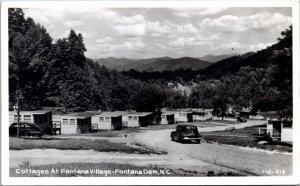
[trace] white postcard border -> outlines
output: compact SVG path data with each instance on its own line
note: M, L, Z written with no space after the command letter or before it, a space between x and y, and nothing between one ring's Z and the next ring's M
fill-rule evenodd
M299 149L300 145L299 137L300 131L299 121L300 121L299 111L300 107L300 89L299 83L300 79L299 50L299 1L295 0L254 0L250 1L234 0L199 0L193 1L103 1L14 1L6 1L1 3L1 95L1 183L5 185L47 185L51 184L62 185L141 185L145 184L158 185L180 185L184 184L191 185L214 185L218 184L227 185L254 185L269 184L276 185L299 184L300 173L299 171L300 153ZM30 8L35 8L84 7L93 7L96 6L115 8L144 7L167 7L174 8L191 7L189 8L222 6L227 7L293 7L293 87L293 140L293 176L281 176L237 177L92 177L56 178L52 177L42 178L31 178L9 177L9 155L8 134L7 130L9 125L8 118L8 28L8 7Z

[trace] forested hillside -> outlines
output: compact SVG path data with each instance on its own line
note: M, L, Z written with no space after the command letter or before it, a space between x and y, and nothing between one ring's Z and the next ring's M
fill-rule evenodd
M239 108L252 106L254 111L259 110L265 111L272 110L279 111L286 115L291 115L292 107L292 27L282 32L282 36L275 45L255 53L251 53L222 60L202 70L181 69L158 72L140 72L132 70L121 73L100 65L85 57L86 48L81 34L71 29L68 36L54 41L44 27L36 23L30 18L25 18L22 9L9 9L9 90L10 106L16 105L17 97L21 98L21 109L26 110L31 110L46 106L52 106L61 107L68 111L99 110L122 110L131 109L139 111L158 111L161 107L178 108L192 107L217 108L224 111L229 105ZM190 88L191 93L187 94L177 89L178 83Z
M182 69L186 69L197 70L204 69L209 66L213 64L212 62L207 62L196 58L186 57L179 58L175 59L168 57L155 58L143 59L134 59L122 58L118 58L108 57L110 58L105 58L99 59L94 61L101 65L104 65L111 69L117 70L120 71L127 71L131 69L133 69L137 71L144 71L149 72L158 71L160 72L168 70L174 71L175 70Z

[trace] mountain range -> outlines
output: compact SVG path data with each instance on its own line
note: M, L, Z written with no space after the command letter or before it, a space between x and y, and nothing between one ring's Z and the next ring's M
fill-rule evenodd
M118 71L127 71L133 69L140 71L148 71L146 72L157 71L171 70L182 69L186 69L199 70L204 69L218 61L228 58L233 56L234 54L229 55L217 55L219 56L212 55L208 55L201 57L197 58L187 57L176 58L164 57L144 59L116 58L112 57L96 59L94 61L101 65L108 67L110 69L114 69Z

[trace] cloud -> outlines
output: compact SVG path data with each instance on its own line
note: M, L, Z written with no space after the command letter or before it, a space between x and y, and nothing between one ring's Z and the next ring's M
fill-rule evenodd
M160 36L165 33L167 33L171 30L170 29L169 27L165 25L160 25L162 24L158 21L152 22L148 21L146 24L146 28L147 32L152 34L154 36Z
M199 26L200 28L210 30L208 29L213 29L221 31L230 32L242 32L247 31L253 29L272 29L275 27L280 27L277 29L281 29L286 28L291 24L291 17L288 17L278 13L273 14L269 13L258 13L258 14L246 16L239 17L231 15L224 15L217 18L211 19L213 18L206 18L200 22Z
M142 36L147 34L153 36L161 36L161 34L166 33L169 31L169 27L165 25L164 26L158 21L153 22L145 20L144 16L140 15L137 15L128 17L123 16L119 19L115 20L115 24L114 29L120 36Z
M136 16L127 17L123 16L120 18L115 20L116 25L117 24L126 25L131 25L140 24L145 22L144 17L143 15L134 15Z
M200 31L191 23L183 24L176 24L168 21L163 24L159 21L149 21L145 20L144 16L138 15L134 15L136 16L126 17L122 17L121 19L115 20L115 24L114 29L120 36L130 36L128 37L139 36L148 35L157 37L166 34L172 35L173 34L194 34Z
M209 54L244 53L246 52L259 50L276 42L276 38L280 36L280 32L287 28L291 23L291 16L288 8L247 8L247 11L241 13L240 8L203 8L175 9L153 8L113 8L85 7L73 9L57 7L59 8L48 8L38 9L36 8L24 9L25 15L31 17L46 28L54 40L68 36L71 28L78 33L82 33L87 51L86 53L87 57L99 57L108 56L142 58L164 56L176 57L189 56L197 56Z
M177 47L181 47L194 46L198 43L197 42L196 38L192 37L181 37L179 38L174 41L170 41L169 44L170 46Z
M78 20L71 20L69 21L65 21L64 20L63 25L67 27L72 28L75 26L82 26L83 24L83 22Z
M112 41L113 39L110 37L104 37L106 38L97 39L96 42L99 43L108 43Z
M114 27L114 28L120 36L141 36L145 34L145 25L143 24L137 24L135 25L118 25Z
M226 7L208 7L206 8L187 9L176 9L173 15L184 18L190 18L194 16L212 15L217 14L227 9Z
M176 32L181 33L196 33L200 31L190 23L183 25L176 25L175 28Z

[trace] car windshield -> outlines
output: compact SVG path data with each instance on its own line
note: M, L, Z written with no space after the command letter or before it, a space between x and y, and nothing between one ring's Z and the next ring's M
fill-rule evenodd
M183 131L189 133L197 133L197 128L193 126L187 126L183 128Z

